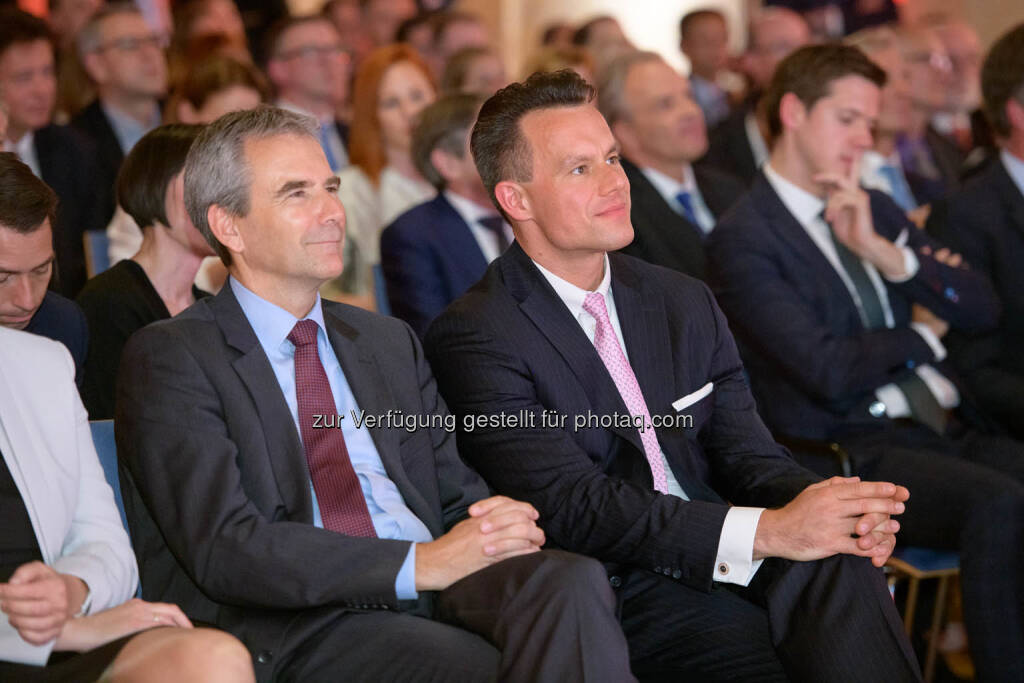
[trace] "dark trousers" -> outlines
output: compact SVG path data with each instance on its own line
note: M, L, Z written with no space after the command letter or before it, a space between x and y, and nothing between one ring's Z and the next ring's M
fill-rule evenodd
M836 556L816 562L793 562L772 557L764 562L748 588L717 583L709 594L648 571L634 570L625 576L620 592L622 625L628 639L634 672L644 681L673 681L677 680L724 681L891 682L920 680L920 673L881 572L863 558Z
M572 681L619 683L632 680L627 644L615 615L615 600L602 564L591 559L558 551L546 551L509 559L463 578L437 595L435 620L404 613L377 611L340 614L293 652L275 673L275 681L329 682L346 681L400 682L417 681L457 682L490 681L566 683Z
M911 493L897 538L898 543L960 552L965 625L979 681L1024 681L1024 490L1024 444L1005 437L984 435L967 429L952 438L942 438L922 427L902 426L893 430L841 441L852 458L854 473L865 479L890 481L906 486Z

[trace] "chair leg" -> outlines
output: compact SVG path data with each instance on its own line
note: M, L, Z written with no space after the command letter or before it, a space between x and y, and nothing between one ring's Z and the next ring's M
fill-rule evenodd
M941 576L939 581L935 604L932 616L929 641L927 649L926 660L924 671L924 683L932 683L934 676L938 645L941 635L940 630L943 620L946 604L949 576Z
M915 614L917 603L919 584L919 579L912 577L908 577L908 592L904 618L905 624L905 629L908 636L912 635Z

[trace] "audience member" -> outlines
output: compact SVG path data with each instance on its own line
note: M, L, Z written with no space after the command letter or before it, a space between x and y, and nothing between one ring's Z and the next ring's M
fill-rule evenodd
M370 37L363 27L360 4L361 0L328 0L320 12L333 23L338 33L341 42L350 51L354 63L358 63L361 59L372 47Z
M199 125L169 124L154 129L138 142L122 164L117 185L118 204L135 224L142 226L143 239L138 250L131 258L123 260L90 280L76 299L88 319L91 344L86 359L82 398L91 420L112 419L114 415L115 383L122 350L129 337L137 330L153 322L175 316L207 293L193 284L203 258L214 255L212 250L190 221L184 205L182 171L189 148L201 129Z
M104 4L104 0L50 0L48 4L48 19L50 27L53 32L58 49L63 50L73 50L75 46L75 39L92 15Z
M572 41L574 45L587 49L595 62L595 73L599 73L602 67L619 55L636 49L625 35L618 21L613 16L603 15L591 19L579 27L574 34Z
M361 8L361 30L369 39L367 51L389 44L393 42L398 28L402 22L415 16L418 12L416 0L359 0Z
M87 417L73 385L68 354L57 344L20 332L0 328L0 505L4 528L0 541L0 679L22 683L49 681L126 681L155 682L179 680L239 683L254 681L249 655L234 637L212 629L195 629L177 606L130 599L138 581L138 569L110 489L93 447Z
M525 78L537 72L551 72L563 69L570 69L577 73L585 80L592 83L594 81L595 67L594 60L586 49L574 45L567 48L544 48L535 53L528 59L523 72Z
M136 332L125 349L118 386L117 441L139 493L127 496L144 594L180 599L186 614L212 622L240 638L254 655L259 680L619 681L631 681L626 644L615 618L613 595L598 564L560 551L536 552L545 540L532 506L502 497L490 497L485 483L458 458L454 434L442 426L449 417L414 334L403 322L319 299L318 286L341 273L345 218L335 177L317 141L315 121L281 109L263 108L224 116L205 130L190 150L185 169L185 198L190 217L231 270L231 279L216 298L203 300L177 317ZM368 415L432 420L421 429L349 420L362 410Z
M449 304L479 280L489 263L499 256L513 239L510 228L496 212L478 174L469 149L469 136L482 100L474 95L448 95L425 109L413 134L413 157L420 171L438 190L438 196L403 213L381 235L381 262L393 314L407 323L422 337L430 322Z
M945 91L946 101L945 107L933 115L931 122L936 131L953 139L965 155L976 149L985 150L994 146L992 132L986 122L982 108L980 75L983 53L977 31L964 20L943 20L932 27L942 43L949 60L951 72L950 81Z
M962 191L937 207L929 222L929 231L953 245L974 268L988 274L995 285L1002 304L1002 315L999 326L992 334L975 336L951 341L953 359L976 399L1018 438L1024 438L1024 364L1020 351L1024 342L1024 26L1019 25L997 40L985 60L982 75L984 106L994 131L1000 140L1000 153Z
M67 347L74 361L76 379L80 384L88 343L88 328L84 314L74 302L55 292L47 289L55 270L55 254L52 231L58 199L52 190L12 153L4 152L0 154L0 326L34 333L59 341Z
M964 158L955 142L936 131L931 124L932 117L946 107L946 92L952 83L950 62L941 41L932 29L922 27L902 31L901 35L904 59L907 65L911 104L907 132L899 138L898 148L904 168L917 175L938 184L942 192L951 192L959 187Z
M701 108L707 127L713 127L729 116L730 109L730 93L722 84L729 73L727 69L729 60L728 27L725 17L720 10L712 9L698 9L684 15L679 24L680 48L690 63L690 85L693 98Z
M715 228L709 243L710 270L717 297L746 353L744 361L765 420L776 436L836 442L849 454L854 475L902 483L913 495L901 522L900 539L910 545L959 551L966 626L979 681L1021 680L1024 661L1005 656L1024 648L1024 545L1015 541L1024 536L1024 444L988 432L989 421L947 371L943 339L949 329L985 330L995 323L999 306L987 278L919 230L887 195L859 188L858 159L870 146L885 74L854 46L803 47L780 64L765 99L775 147L750 191Z
M90 17L94 13L103 5L104 0L50 0L48 21L54 36L57 80L58 86L56 110L54 116L59 123L65 123L95 98L96 93L82 67L75 46L76 37Z
M252 57L248 48L244 24L234 0L187 0L173 5L173 21L174 29L168 55L171 88L188 81L192 65L207 57L216 47L216 53L232 57L240 62L252 63Z
M489 47L470 47L457 52L447 61L441 79L441 91L446 94L465 93L489 96L508 83L507 75L501 58Z
M421 12L403 22L397 29L394 42L409 44L429 62L432 60L434 25L437 14L433 12Z
M778 63L793 51L809 42L811 37L807 24L795 11L781 7L770 7L762 10L750 20L748 47L742 58L743 68L750 81L750 93L746 102L711 132L708 152L705 161L708 165L739 177L749 185L757 175L758 170L767 159L769 146L766 140L768 136L767 117L758 110L757 103L770 82Z
M381 231L402 213L434 196L437 192L421 175L412 157L412 131L420 112L435 100L436 93L429 67L410 46L398 44L377 49L366 58L357 73L354 86L354 108L349 150L353 165L341 173L340 197L345 208L347 220L346 268L341 280L331 285L328 292L334 296L334 289L363 298L351 300L360 305L373 305L366 300L372 280L371 268L380 263L379 244Z
M706 130L700 109L692 96L691 83L679 74L656 53L639 51L619 56L608 65L597 88L599 94L597 104L620 146L622 167L630 184L631 206L630 213L635 239L622 251L651 263L675 269L697 278L705 277L706 263L703 243L716 221L746 190L740 180L714 169L692 166L707 150Z
M349 160L346 150L348 127L335 119L337 108L346 99L350 63L337 31L331 22L319 15L286 19L271 29L267 39L267 57L266 70L277 96L277 106L312 116L320 122L321 144L333 170L338 171L348 166Z
M130 3L115 3L107 5L91 17L78 36L78 50L82 63L96 87L98 95L96 100L73 118L72 125L91 139L96 147L98 198L103 225L110 220L115 211L114 185L121 162L138 139L161 122L159 99L165 95L167 84L167 67L163 49L164 39L149 28L138 9Z
M879 567L892 550L896 525L888 516L902 510L907 491L890 483L836 479L820 482L776 445L756 414L726 322L703 283L615 252L631 241L629 184L618 163L615 139L593 103L594 89L574 73L539 74L500 91L484 105L472 136L473 156L491 196L512 223L517 242L489 267L484 279L433 322L424 344L442 391L457 417L475 422L458 433L460 453L497 490L529 500L547 523L545 531L552 544L603 560L616 593L634 671L638 676L702 680L918 680L917 666ZM501 424L510 415L523 417L514 428ZM675 420L683 410L693 424Z
M897 140L908 128L911 107L907 65L903 56L898 35L893 29L884 26L863 30L848 37L846 43L861 49L886 75L885 85L880 88L878 117L873 128L873 143L871 148L864 151L860 160L860 183L865 188L878 190L885 193L919 225L923 224L929 210L928 205L942 195L941 184L904 170L897 148Z
M165 119L169 122L196 124L210 123L226 113L254 108L269 98L268 88L262 75L255 67L238 62L230 58L213 56L195 65L189 78L172 92L165 108ZM108 253L111 265L130 258L139 251L143 241L143 233L138 224L120 205L106 230L109 241ZM218 291L226 279L226 271L219 259L212 256L204 260L196 277L196 284L200 289L212 292Z
M557 21L546 26L541 35L540 46L558 49L567 49L573 46L573 36L575 29L571 24L566 22Z
M476 15L459 11L444 11L436 14L432 21L434 31L432 56L437 60L437 74L442 73L450 59L457 53L469 47L488 48L492 45L492 40L486 28Z
M95 152L89 141L67 127L53 124L56 89L53 45L47 26L42 20L15 9L0 10L0 95L8 114L7 132L3 141L4 149L14 152L41 178L57 192L60 202L51 229L57 260L57 277L52 284L55 289L67 296L74 296L85 282L86 272L82 232L101 228L104 223L97 205L94 162Z

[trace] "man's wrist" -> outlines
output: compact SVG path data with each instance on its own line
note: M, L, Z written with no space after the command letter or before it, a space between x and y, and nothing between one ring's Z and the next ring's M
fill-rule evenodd
M906 278L906 263L903 252L898 246L883 237L877 235L864 250L862 257L873 264L887 280L900 280Z
M774 547L774 540L776 523L780 510L766 509L760 514L754 538L752 556L752 560L756 561L775 556L777 554Z

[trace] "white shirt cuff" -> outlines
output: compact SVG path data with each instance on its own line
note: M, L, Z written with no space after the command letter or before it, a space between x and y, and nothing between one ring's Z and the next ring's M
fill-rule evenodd
M911 247L903 246L899 246L903 254L904 264L904 276L897 278L886 277L887 280L894 283L900 283L908 281L916 275L920 266L919 260Z
M937 336L926 324L918 322L912 322L909 326L913 329L924 339L935 355L934 361L939 362L944 360L947 355L947 351L945 347Z
M739 507L731 507L728 512L724 521L718 547L713 576L714 581L747 586L764 560L752 560L755 535L759 520L764 508Z

